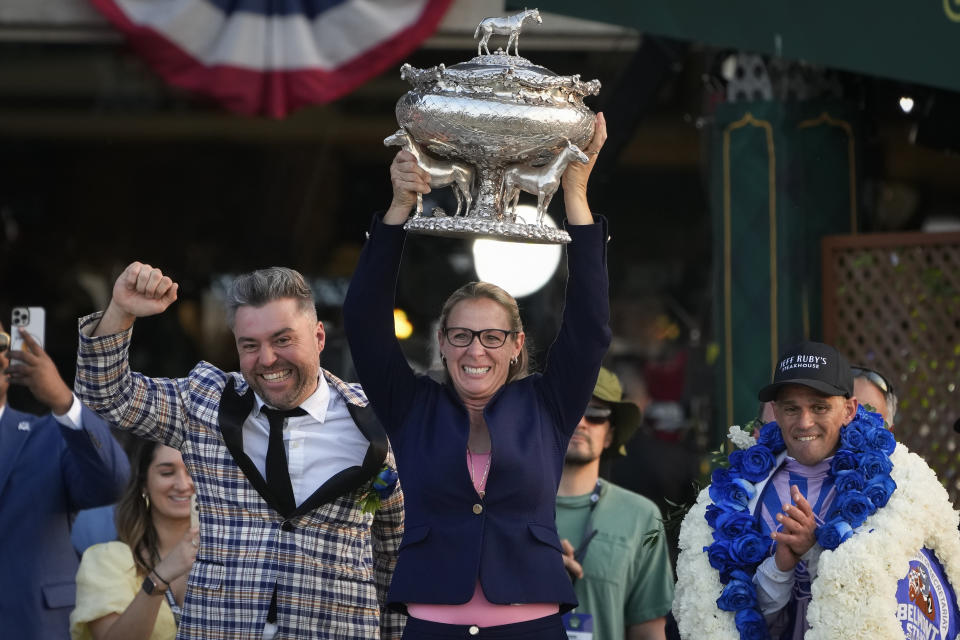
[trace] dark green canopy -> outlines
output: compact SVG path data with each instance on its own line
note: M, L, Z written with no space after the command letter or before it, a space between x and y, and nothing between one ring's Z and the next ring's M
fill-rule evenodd
M594 3L581 0L542 0L538 2L507 0L509 11L535 5L540 10L636 28L644 33L803 61L838 69L960 91L960 73L956 68L960 54L960 0L869 1L865 0L807 0L803 2L786 2L782 0L730 0L726 1L684 0L603 0Z

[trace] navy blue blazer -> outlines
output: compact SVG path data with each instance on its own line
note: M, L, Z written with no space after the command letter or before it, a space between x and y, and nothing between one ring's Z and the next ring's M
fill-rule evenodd
M125 453L113 437L106 422L87 409L83 409L83 430L74 430L60 425L51 414L40 417L16 411L7 406L0 421L0 582L0 636L19 639L56 640L69 638L69 615L75 604L78 558L70 539L71 522L77 510L108 504L118 499L129 478L129 465Z
M360 382L391 439L405 496L405 530L387 601L396 609L407 603L463 604L472 597L478 577L487 599L494 603L559 603L564 612L578 603L562 562L561 547L555 525L555 499L567 445L590 398L610 336L605 244L607 223L601 218L596 224L567 227L573 239L567 248L569 274L562 326L548 356L544 371L503 386L483 409L492 442L492 459L484 500L475 492L466 463L469 413L452 387L412 373L394 336L394 290L405 234L401 228L375 220L344 303L344 324Z

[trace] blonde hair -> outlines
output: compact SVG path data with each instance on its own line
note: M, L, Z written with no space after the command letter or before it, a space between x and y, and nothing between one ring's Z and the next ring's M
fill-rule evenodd
M471 282L462 286L451 294L443 305L440 318L440 325L441 331L447 328L447 320L454 307L462 301L477 299L489 299L500 305L507 313L510 330L518 332L524 331L517 302L511 295L501 288L493 284L484 282ZM526 340L517 358L517 364L511 364L505 383L509 383L529 375L530 360ZM512 338L516 341L516 333Z

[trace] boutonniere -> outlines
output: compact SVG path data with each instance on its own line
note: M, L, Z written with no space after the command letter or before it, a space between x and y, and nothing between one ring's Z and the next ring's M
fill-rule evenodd
M393 493L398 479L398 475L395 469L384 463L381 469L360 491L358 502L363 513L374 513L381 507L382 501L386 499Z

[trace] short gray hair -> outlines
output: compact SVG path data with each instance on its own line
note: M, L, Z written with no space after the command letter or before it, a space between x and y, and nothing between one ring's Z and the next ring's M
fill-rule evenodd
M881 373L875 370L859 366L852 367L860 371L854 377L854 379L860 378L866 381L878 390L884 397L887 408L887 415L884 417L887 423L892 424L895 418L898 406L898 398L891 383L887 377ZM867 373L878 375L886 383L887 389L883 390Z
M242 306L261 307L273 301L283 299L292 299L296 301L299 311L316 319L316 312L313 294L302 275L298 271L284 267L272 267L254 271L237 277L227 289L225 302L227 323L233 330L237 310Z

